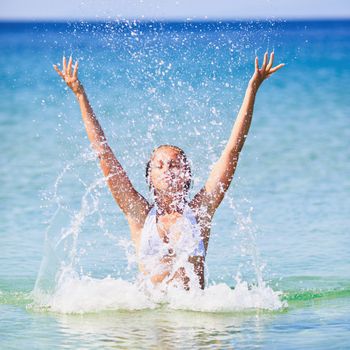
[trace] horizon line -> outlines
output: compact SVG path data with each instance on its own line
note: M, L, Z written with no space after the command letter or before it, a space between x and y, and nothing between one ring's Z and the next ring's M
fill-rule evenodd
M99 18L95 17L79 18L60 18L62 17L55 18L51 17L47 18L0 18L0 23L42 23L47 22L56 23L79 22L125 22L134 21L143 23L152 22L183 23L208 22L226 22L249 21L346 21L350 20L350 16L346 17L335 16L329 17L319 16L321 17L301 17L297 16L277 17L273 16L274 17L226 17L222 18L220 17L216 18L180 17L169 17L155 18L151 17L137 18L117 18L103 17Z

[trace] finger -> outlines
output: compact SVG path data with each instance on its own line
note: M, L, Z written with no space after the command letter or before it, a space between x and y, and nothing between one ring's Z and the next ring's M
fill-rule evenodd
M70 56L68 63L67 73L70 77L71 76L72 64L72 56Z
M280 69L281 68L286 64L283 63L281 64L279 64L279 65L275 67L270 69L269 74L273 73Z
M60 76L64 79L65 79L63 73L58 69L57 65L53 65L53 67Z
M269 71L271 68L273 64L274 56L274 52L272 51L270 55L269 63L268 64L266 68L266 71Z
M74 66L73 75L74 78L77 78L78 76L78 60L77 60Z
M268 54L269 53L265 52L263 61L262 68L260 68L264 71L265 71L267 63Z
M259 70L258 57L256 57L255 60L255 70L258 71Z
M65 76L66 73L67 66L66 62L66 58L67 57L63 56L63 70L62 71Z

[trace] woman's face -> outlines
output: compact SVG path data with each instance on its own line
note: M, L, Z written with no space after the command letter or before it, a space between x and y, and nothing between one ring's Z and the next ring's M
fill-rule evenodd
M152 187L156 190L161 191L166 191L170 193L185 193L186 185L190 179L190 175L183 156L178 150L170 147L161 147L153 153L150 164L150 178Z

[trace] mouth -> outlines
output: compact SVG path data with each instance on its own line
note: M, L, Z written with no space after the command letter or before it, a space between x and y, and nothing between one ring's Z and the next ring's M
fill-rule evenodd
M169 183L173 183L176 178L175 174L165 174L167 175L163 175L161 178L161 180L166 182Z

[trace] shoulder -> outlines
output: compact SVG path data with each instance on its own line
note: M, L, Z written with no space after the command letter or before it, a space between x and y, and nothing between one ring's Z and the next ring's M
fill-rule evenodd
M150 205L147 209L147 213L146 211L143 216L139 220L135 220L134 218L127 217L127 219L129 226L131 234L132 239L136 245L137 247L140 243L140 242L142 235L143 230L145 226L149 223L153 216L154 218L155 216L155 209L154 205Z
M211 221L216 209L212 205L211 197L209 196L204 187L193 197L193 199L189 202L189 206L195 214L198 220L207 220Z

